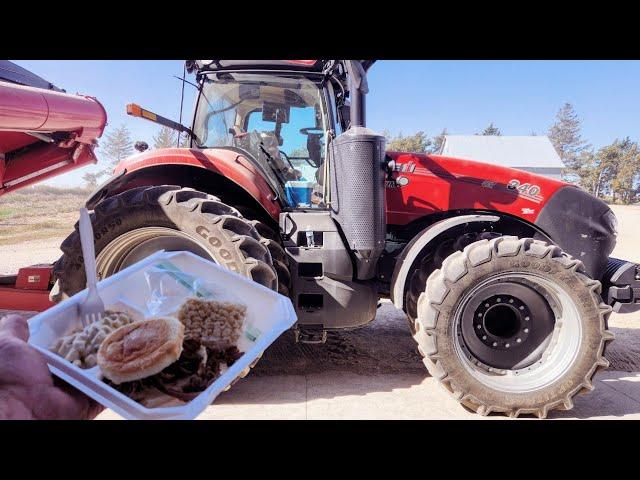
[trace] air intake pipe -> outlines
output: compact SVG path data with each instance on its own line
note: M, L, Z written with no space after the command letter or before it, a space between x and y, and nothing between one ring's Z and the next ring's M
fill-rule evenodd
M386 232L384 176L385 138L373 131L366 128L366 109L365 102L368 91L365 71L360 61L349 60L345 62L349 79L350 117L351 123L350 128L332 141L330 150L331 188L331 206L332 216L341 228L355 259L356 267L356 279L367 280L375 277L377 262L384 248Z
M350 127L366 127L366 95L368 92L368 86L366 77L366 73L360 61L348 60L346 63L346 67L349 78L350 106Z

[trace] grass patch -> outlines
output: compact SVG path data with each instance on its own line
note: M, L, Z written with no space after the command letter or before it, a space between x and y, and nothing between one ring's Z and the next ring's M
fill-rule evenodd
M0 208L0 220L8 219L21 216L29 213L29 207L24 205L13 205Z
M0 236L0 246L11 245L15 245L30 241L39 240L47 240L53 238L59 238L63 239L73 230L61 229L48 229L44 230L40 229L39 230L29 231L19 231L12 234Z
M24 242L24 241L65 236L70 233L79 217L79 209L85 204L89 191L82 188L63 188L39 186L10 193L0 198L0 245L6 245Z
M92 190L82 187L76 187L66 188L43 185L37 185L30 187L12 193L15 195L55 195L66 195L83 196L88 197Z

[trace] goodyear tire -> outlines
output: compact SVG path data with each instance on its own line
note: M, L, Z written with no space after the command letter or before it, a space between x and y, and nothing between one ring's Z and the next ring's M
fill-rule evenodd
M99 278L105 278L158 250L189 250L281 293L288 294L290 278L285 255L274 231L261 222L244 218L237 209L222 202L219 198L193 189L164 185L135 188L109 198L98 204L90 215L94 231L97 269ZM85 288L86 280L77 223L75 231L65 239L61 246L63 256L54 264L53 273L57 280L51 299L60 300ZM242 378L248 373L248 369L241 374Z
M575 394L593 389L592 379L597 370L609 366L604 354L606 343L614 338L607 330L607 321L611 308L603 303L600 296L601 284L588 277L581 262L562 252L560 248L537 240L504 236L494 239L477 241L447 257L441 268L432 272L418 301L414 337L429 372L462 404L483 415L498 411L511 416L530 413L543 419L551 409L572 409Z

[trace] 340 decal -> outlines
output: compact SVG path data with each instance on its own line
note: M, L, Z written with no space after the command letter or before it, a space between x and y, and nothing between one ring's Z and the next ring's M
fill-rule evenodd
M521 196L538 203L542 201L544 197L540 195L541 189L538 185L527 183L520 183L520 181L516 179L511 179L508 184L508 189L516 191Z

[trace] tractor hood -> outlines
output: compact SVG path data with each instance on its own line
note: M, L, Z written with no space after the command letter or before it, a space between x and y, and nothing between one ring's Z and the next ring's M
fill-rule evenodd
M389 225L406 225L414 221L418 222L433 214L457 214L461 212L489 212L518 218L534 227L570 254L583 261L588 273L594 278L601 278L616 241L616 223L615 216L607 204L574 185L529 172L481 162L437 155L432 155L388 152L388 156L395 161L392 179L386 182L387 221Z
M387 181L387 215L389 224L403 225L431 214L455 210L471 210L498 211L522 218L533 224L547 201L561 188L569 184L543 176L524 171L487 163L438 155L433 155L393 152L387 152L388 156L395 161L393 181Z
M93 150L106 125L107 116L103 107L95 98L68 94L41 78L10 62L0 61L0 195L97 161Z

